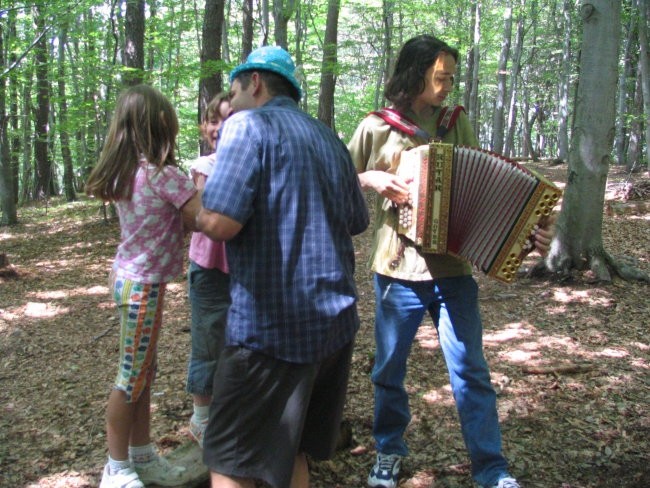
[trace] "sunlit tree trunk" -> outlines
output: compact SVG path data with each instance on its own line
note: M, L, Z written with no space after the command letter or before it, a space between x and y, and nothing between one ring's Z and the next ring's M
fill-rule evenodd
M321 70L321 79L318 112L318 119L333 129L335 129L334 124L334 96L337 67L337 44L338 22L340 4L340 0L328 0L328 9L323 50L323 58Z
M474 1L473 22L473 36L472 59L472 64L471 81L467 106L470 122L476 134L478 135L478 124L479 118L478 114L479 108L479 74L480 52L480 23L481 11L479 1Z
M509 157L513 155L517 115L517 98L521 66L522 49L524 37L524 23L523 14L520 12L518 16L517 25L517 29L513 51L511 75L509 91L508 115L506 127L506 135L504 143L503 153Z
M650 119L650 56L648 40L648 18L650 15L650 2L647 0L637 0L639 19L639 42L640 48L639 61L641 76L640 76L643 98L643 109L645 124L646 162L646 168L650 172L650 123L648 122Z
M11 161L9 147L9 140L7 132L9 126L6 110L6 77L0 77L0 225L12 225L17 223L17 212L12 173L11 168ZM4 24L0 23L0 70L4 71L6 67L5 57L3 25Z
M616 123L616 132L614 145L616 158L613 164L626 165L626 160L627 132L628 122L627 118L628 112L630 92L630 80L633 79L634 67L634 35L638 20L635 15L631 15L625 31L625 38L623 46L623 53L622 58L623 66L620 72L618 84L617 114Z
M571 28L572 30L570 10L572 6L568 0L565 0L563 6L563 20L562 25L564 36L562 54L562 60L559 83L558 85L559 97L558 131L557 132L558 142L557 159L564 161L568 161L569 145L568 125L569 117L569 100L570 78L571 69L572 65L571 60Z
M620 2L616 0L592 0L582 4L583 37L581 45L580 68L580 79L577 96L575 125L572 132L568 174L562 209L557 224L557 232L546 261L551 270L567 276L572 269L590 269L598 280L611 281L611 266L620 276L628 276L625 267L616 261L604 250L602 238L603 203L614 135L615 101L620 33Z
M374 105L375 109L379 107L384 101L381 87L385 86L392 72L393 66L395 60L392 48L393 43L394 19L394 10L395 4L394 0L383 0L382 5L383 41L383 64L382 69L376 81L376 85Z
M497 89L493 115L492 134L492 149L498 153L502 153L504 142L504 106L507 95L506 91L507 71L507 66L510 50L512 31L512 5L511 0L507 0L505 9L503 36L497 71Z
M60 31L58 51L58 98L59 106L58 129L61 147L61 154L63 162L63 175L64 193L68 202L76 200L76 193L74 185L74 171L70 146L70 141L68 123L68 113L66 89L65 50L67 46L67 35L68 30L67 23L64 22Z
M640 63L637 63L635 83L632 102L629 107L627 114L631 119L628 129L628 139L627 148L625 156L626 168L629 171L637 171L641 168L639 162L641 157L643 132L641 120L641 116L643 112L643 96L641 83L642 79Z

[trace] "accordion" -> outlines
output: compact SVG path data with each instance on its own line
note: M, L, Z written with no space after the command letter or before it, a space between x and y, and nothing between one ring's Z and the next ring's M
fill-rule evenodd
M411 240L425 253L450 254L462 257L488 276L504 282L512 282L524 258L533 248L532 234L551 212L561 196L561 191L545 178L498 154L480 149L435 142L402 152L396 173L410 181L411 192L409 203L398 206L398 233Z

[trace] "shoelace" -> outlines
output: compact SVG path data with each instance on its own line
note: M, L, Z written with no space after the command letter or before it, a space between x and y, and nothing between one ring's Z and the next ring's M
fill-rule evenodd
M399 458L396 456L388 455L390 456L384 456L380 458L379 463L379 470L382 471L392 471L393 467L395 463Z

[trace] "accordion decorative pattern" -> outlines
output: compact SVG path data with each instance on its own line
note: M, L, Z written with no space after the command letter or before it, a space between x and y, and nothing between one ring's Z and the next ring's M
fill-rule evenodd
M402 152L397 174L410 181L411 196L407 204L398 206L398 232L415 243L424 253L451 254L467 259L473 266L489 276L504 282L513 282L525 256L533 249L531 236L550 214L561 196L561 191L549 180L525 167L498 154L480 149L435 142Z

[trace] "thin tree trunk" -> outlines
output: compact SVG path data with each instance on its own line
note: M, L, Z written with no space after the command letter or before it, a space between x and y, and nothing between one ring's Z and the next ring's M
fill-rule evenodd
M273 3L274 31L274 35L275 43L288 51L288 28L287 30L288 23L296 10L296 2L300 0L274 0Z
M558 136L558 144L557 159L564 161L568 161L569 147L568 120L569 114L569 94L571 65L571 17L570 13L571 5L569 1L565 0L563 6L563 23L562 25L564 33L561 72L559 83L559 99Z
M650 56L648 40L648 17L650 14L650 5L648 0L637 0L639 16L639 43L640 47L639 62L641 74L640 78L642 87L643 99L643 109L645 124L646 162L646 168L650 172L650 123L648 122L650 119Z
M7 132L9 124L6 109L6 77L0 77L0 225L13 225L18 222L17 215L16 201L13 189L14 188L11 167L11 161L9 147L9 138ZM5 53L3 40L4 38L3 26L0 22L0 67L4 71L6 65L4 54Z
M123 83L127 86L136 85L142 83L144 79L144 45L145 23L145 0L126 0L126 6L125 29L124 65L126 68L123 78Z
M471 86L468 108L469 118L475 134L479 135L478 127L479 95L479 76L480 54L480 21L481 13L480 4L477 0L474 4L474 26L472 55L473 65L472 63Z
M627 26L622 56L623 68L620 72L618 84L617 116L616 123L616 132L614 145L616 157L614 164L622 165L626 165L627 127L628 102L630 90L630 81L633 77L634 69L633 38L637 21L636 16L631 15Z
M513 144L514 144L516 125L518 82L520 77L521 63L524 35L524 22L522 13L518 14L517 27L512 63L511 76L509 92L509 103L507 125L507 129L503 152L508 157L512 156L514 149Z
M41 197L48 198L51 194L51 181L52 173L51 162L48 151L49 121L50 83L48 69L48 51L47 40L46 36L42 36L35 47L35 52L37 87L37 104L36 109L34 155L36 162L36 182L33 197L37 198ZM42 32L45 27L44 14L37 5L34 9L35 24L38 32Z
M200 61L201 65L199 84L199 98L198 123L200 124L204 112L210 101L223 89L222 78L221 49L222 31L224 19L224 0L206 0L204 18L202 30L202 37ZM205 153L211 150L203 143L201 153Z
M504 142L504 106L507 95L506 91L507 71L507 66L510 49L512 32L512 5L511 0L506 1L504 20L504 27L502 45L497 71L497 88L492 127L493 132L492 137L492 149L498 153L502 153Z
M58 76L59 120L58 129L61 147L61 154L64 168L63 181L66 200L69 202L76 200L76 194L74 184L74 172L70 146L70 139L68 129L68 112L66 92L65 51L67 47L67 23L64 22L61 28L59 40L58 53Z
M340 4L340 0L328 0L328 7L325 36L323 50L323 58L321 72L321 80L318 113L318 119L333 129L335 129L334 124L334 96L337 66L337 44L338 20Z
M242 11L243 23L242 27L243 31L242 36L242 44L241 61L244 62L252 50L253 40L253 0L243 0Z

